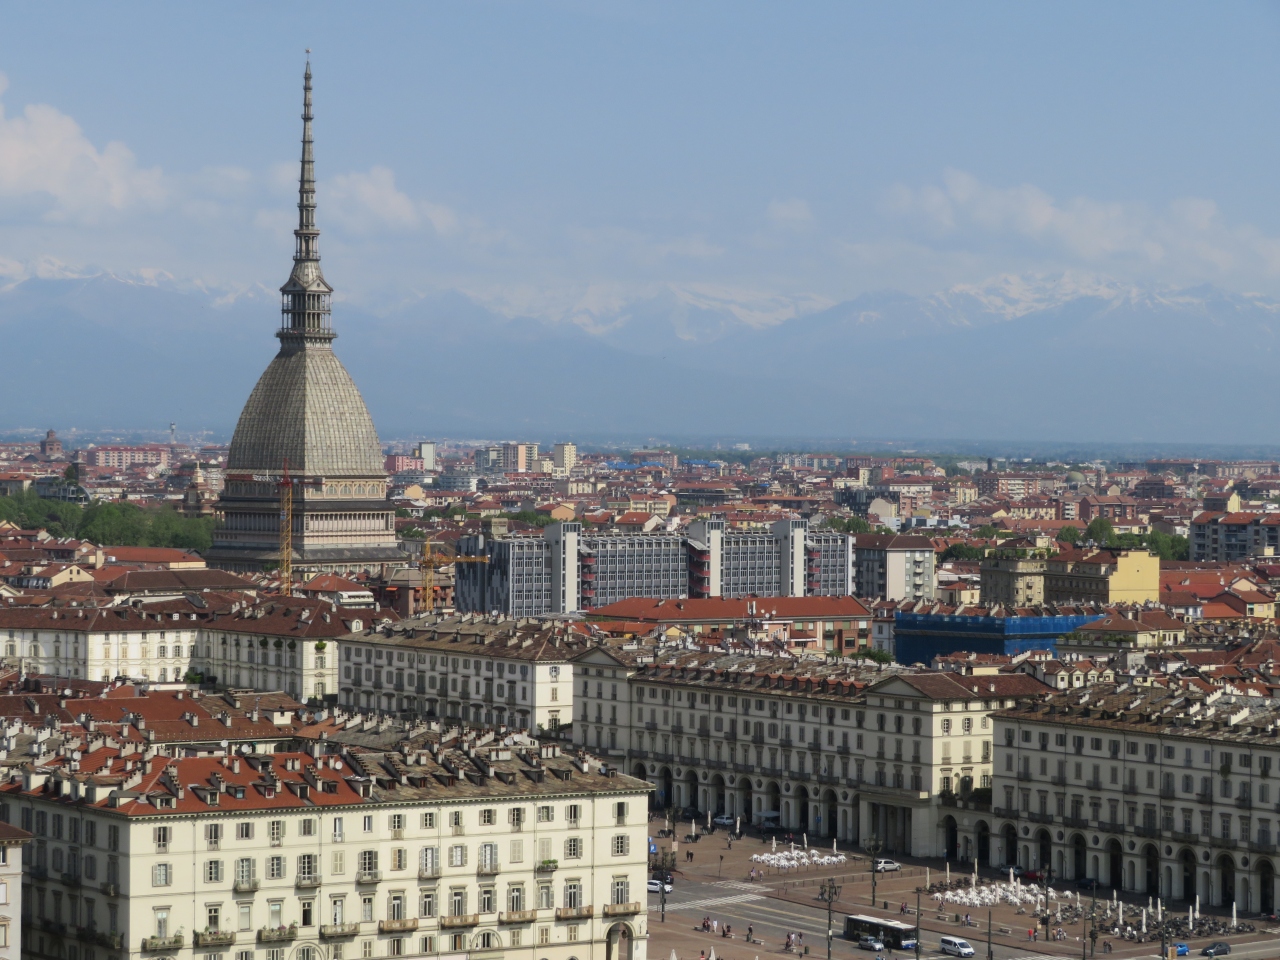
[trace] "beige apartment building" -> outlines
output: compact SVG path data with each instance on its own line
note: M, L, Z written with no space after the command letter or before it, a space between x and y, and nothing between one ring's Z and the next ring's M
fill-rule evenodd
M343 705L403 716L446 719L478 727L504 726L521 731L555 731L573 715L573 685L569 662L587 646L584 636L573 633L566 623L469 614L444 618L430 614L376 627L371 625L339 637L335 659L340 663L339 702Z
M26 858L23 920L30 932L23 954L35 958L82 956L259 960L346 960L407 957L644 960L646 939L647 787L585 755L571 758L532 743L511 745L483 739L469 743L354 754L291 753L208 758L119 757L106 777L50 768L25 771L0 790L0 810L35 833Z
M1198 897L1205 906L1226 907L1235 903L1244 914L1274 913L1280 815L1275 775L1280 768L1279 713L1267 702L1217 693L1205 696L1154 686L1098 683L1087 689L1064 691L1042 701L994 713L996 762L991 816L976 818L972 828L991 832L990 865L1018 864L1031 870L1052 866L1057 883L1096 877L1103 886L1164 899L1167 909L1183 910Z
M813 661L784 662L743 656L685 652L656 657L599 647L582 654L575 663L575 738L580 745L616 732L630 772L653 783L655 807L742 817L746 823L776 824L811 836L861 843L874 834L889 852L918 856L957 856L965 852L950 806L992 786L990 711L1046 694L1049 689L1033 677L1017 674L972 678L946 673L881 672Z

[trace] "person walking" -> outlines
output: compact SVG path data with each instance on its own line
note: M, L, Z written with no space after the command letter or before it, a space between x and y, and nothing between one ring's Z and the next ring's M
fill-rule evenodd
M747 942L751 943L753 939L753 924L749 924L747 932Z

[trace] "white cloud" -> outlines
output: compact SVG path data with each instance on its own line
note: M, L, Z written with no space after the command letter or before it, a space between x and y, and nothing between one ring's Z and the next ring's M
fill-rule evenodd
M8 117L0 103L0 198L47 198L50 207L44 215L50 219L91 218L106 210L123 210L132 206L160 204L167 191L160 168L141 169L131 151L120 142L110 142L100 150L88 140L75 120L48 105L27 105L20 116ZM7 86L7 79L0 74L0 95Z
M807 226L813 222L813 215L808 203L802 199L795 198L791 199L771 201L766 212L769 219L776 225L788 227L793 229Z
M914 188L899 184L889 190L886 205L891 215L916 222L928 237L925 243L944 241L948 249L966 248L982 259L984 241L1029 241L1035 246L1019 249L1018 256L1052 257L1054 269L1067 269L1073 265L1104 266L1112 274L1163 275L1181 280L1221 280L1230 276L1280 275L1280 238L1268 237L1251 224L1229 224L1213 200L1191 197L1174 199L1163 211L1154 211L1141 204L1097 200L1086 196L1060 200L1036 185L992 186L963 171L947 170L939 183Z
M456 214L446 206L426 201L417 202L396 187L394 172L383 166L374 166L369 171L338 175L320 184L319 190L325 217L344 227L359 232L367 232L384 229L415 230L426 221L440 236L452 233L459 226Z

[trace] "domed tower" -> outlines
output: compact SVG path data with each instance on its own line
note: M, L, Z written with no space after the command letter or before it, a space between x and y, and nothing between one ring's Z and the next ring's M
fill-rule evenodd
M353 573L407 561L394 536L394 511L386 499L387 482L379 439L361 394L332 349L331 290L321 271L318 244L312 132L311 70L308 62L305 75L299 218L292 272L283 287L279 351L258 381L240 415L230 447L223 490L217 505L218 525L206 560L213 566L243 573L277 568L280 555L280 482L287 475L292 482L292 564L295 572Z

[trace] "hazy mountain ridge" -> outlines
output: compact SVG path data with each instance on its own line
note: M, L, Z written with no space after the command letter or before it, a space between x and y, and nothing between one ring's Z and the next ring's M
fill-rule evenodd
M1147 290L1095 279L1002 277L926 296L880 291L807 313L780 300L746 310L725 297L690 298L673 292L619 304L616 318L597 313L592 324L499 314L459 292L445 291L374 314L344 301L335 304L336 350L361 386L382 435L593 431L805 435L1277 442L1276 430L1260 424L1248 388L1270 383L1280 329L1280 302L1205 286L1182 290ZM5 418L10 425L151 426L169 422L229 431L251 387L276 350L277 304L274 291L208 291L168 279L103 277L29 279L0 292L0 340L5 346Z

